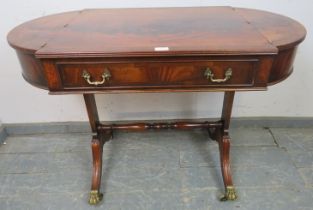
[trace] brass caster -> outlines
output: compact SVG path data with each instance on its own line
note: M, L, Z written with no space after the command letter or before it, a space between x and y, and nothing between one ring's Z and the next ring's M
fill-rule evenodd
M102 199L103 198L103 194L101 193L97 190L92 190L90 193L89 204L91 205L95 205L99 203Z
M233 201L237 199L237 197L235 189L233 186L229 186L227 187L226 188L226 192L224 196L219 200L222 201L229 201L227 200Z

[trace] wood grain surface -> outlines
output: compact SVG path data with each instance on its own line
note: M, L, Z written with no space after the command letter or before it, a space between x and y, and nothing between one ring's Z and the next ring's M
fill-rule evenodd
M53 90L56 85L60 82L64 75L52 71L58 60L67 58L74 62L84 61L88 58L92 59L97 58L96 62L109 61L115 62L114 58L127 60L135 58L141 62L151 61L155 58L162 62L171 62L175 59L180 66L185 57L188 61L200 57L207 61L219 59L247 59L256 58L262 60L262 56L271 57L272 61L261 62L263 74L255 78L261 80L264 85L256 85L255 89L276 83L282 81L291 74L298 44L305 38L306 30L300 23L288 17L264 11L249 9L226 7L193 7L191 8L156 8L134 9L89 9L46 16L22 24L13 29L8 35L8 41L11 46L16 49L22 68L23 77L31 84L41 88ZM223 77L223 71L217 70L217 77ZM50 70L44 70L44 66L49 66ZM151 73L152 69L147 69L143 71ZM81 78L74 74L73 77ZM198 76L194 73L191 77ZM181 91L177 87L175 91ZM175 67L176 71L180 67Z

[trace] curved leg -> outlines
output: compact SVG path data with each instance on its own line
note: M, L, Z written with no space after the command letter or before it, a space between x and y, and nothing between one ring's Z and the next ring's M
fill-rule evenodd
M221 165L221 169L224 183L225 189L225 194L221 199L221 201L234 200L236 200L237 197L235 189L233 185L231 173L230 164L230 159L229 155L230 151L230 138L228 135L224 135L219 138L219 139L220 159Z
M224 99L222 114L223 128L218 130L216 134L216 137L218 141L220 153L220 158L222 174L225 188L225 194L221 199L221 201L234 200L238 197L237 196L233 184L231 175L230 164L230 155L229 157L230 149L230 138L228 132L230 123L232 108L235 92L233 91L228 91L230 92L225 92Z
M102 170L102 159L103 145L103 141L96 136L93 136L91 143L92 150L93 162L92 182L90 196L89 200L89 204L95 205L101 201L103 197L103 195L104 194L100 193L100 189Z
M96 133L96 135L92 137L91 145L92 151L93 163L92 178L92 182L90 195L89 202L90 204L94 205L98 203L102 200L103 196L103 195L100 191L101 180L102 172L102 162L103 144L110 139L113 135L112 130L105 132L100 132L97 127L99 124L99 119L94 94L84 94L84 98L87 110L90 125L93 133Z

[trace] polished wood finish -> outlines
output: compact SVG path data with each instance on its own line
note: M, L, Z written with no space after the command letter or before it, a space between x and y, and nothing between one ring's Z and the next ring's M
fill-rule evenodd
M186 129L205 128L203 129L216 128L220 128L224 125L220 121L214 122L207 122L209 121L203 122L193 122L189 121L191 122L170 122L164 123L166 122L150 123L139 123L119 124L108 124L110 125L105 124L101 124L98 126L98 130L103 131L108 131L121 130L138 131L142 131L152 129L182 129L182 130Z
M95 98L93 94L83 94L84 98L88 115L89 120L92 131L96 133L97 134L92 136L91 145L93 161L92 180L90 196L89 201L90 204L96 204L102 200L103 195L100 191L101 180L102 174L102 165L103 147L104 143L109 140L112 136L112 131L110 130L105 131L100 133L98 127L100 123L99 124L99 119L96 104Z
M252 27L231 7L197 7L193 8L162 8L140 9L101 9L83 10L64 26L66 29L57 31L53 39L49 40L46 45L35 52L38 57L82 57L133 56L154 55L158 54L167 55L171 55L184 52L185 55L204 54L220 54L222 50L224 54L244 54L248 53L258 54L277 53L277 48ZM171 50L165 51L156 51L155 47L167 47ZM220 25L229 25L226 30Z
M140 39L141 45L144 49L151 45L150 52L154 47L161 46L167 46L168 42L182 48L186 51L186 46L189 46L194 51L195 46L205 43L211 45L226 44L221 41L217 44L215 40L224 39L219 35L222 30L224 35L230 37L235 34L239 30L241 26L251 33L258 37L263 36L279 49L283 49L292 47L300 43L305 38L306 32L303 26L293 19L280 15L264 11L249 9L225 7L195 7L193 8L168 8L122 9L109 9L85 10L63 13L42 17L22 24L10 32L8 40L12 47L30 53L34 53L47 44L53 38L59 36L59 42L62 41L62 35L64 39L62 48L64 47L68 48L73 34L77 38L86 39L86 43L92 42L97 43L102 35L103 42L109 43L111 51L117 51L116 46L123 48L129 47L133 43L128 43L130 39L136 40ZM203 29L210 34L212 29L215 32L214 43L209 39L212 35L206 38L207 33L202 33ZM116 34L121 32L117 37L113 36L109 37L116 42L105 41L104 36ZM249 45L246 39L240 38L245 42L238 42L237 47L241 47ZM253 27L261 31L261 35L250 31ZM232 29L223 31L222 25L229 25ZM82 34L86 35L86 31L93 33L90 37L78 36ZM177 44L170 42L173 40L178 41ZM134 37L127 37L130 33ZM184 37L177 39L185 33ZM227 41L232 45L231 39ZM80 47L74 42L75 47ZM84 48L90 53L89 48ZM192 30L193 34L188 35ZM250 39L255 39L255 37L250 37ZM56 51L61 51L59 47ZM189 42L184 43L185 39ZM100 45L95 48L102 47Z
M221 84L214 83L207 79L204 74L206 69L210 67L216 78L223 78L225 73L228 68L231 68L233 72L232 78L223 84L223 86L253 86L258 69L259 61L257 60L237 60L233 61L225 60L217 60L219 61L173 62L148 62L126 63L99 63L93 62L89 63L67 64L59 64L58 67L62 85L61 89L93 89L118 89L139 87L162 87L167 86L171 87L176 86L193 86L197 87L216 86L221 86ZM106 70L110 71L111 77L105 84L97 86L89 85L82 76L83 71L87 71L91 76L94 81L101 81L101 74Z
M231 54L242 55L259 53L266 54L271 47L271 53L278 53L273 58L275 63L270 67L270 77L266 79L268 84L274 84L288 77L292 71L293 61L296 51L296 46L305 38L306 32L303 26L290 18L268 12L256 10L226 7L205 7L201 8L131 9L85 10L47 16L22 24L11 31L8 35L9 44L16 49L21 63L24 77L29 83L48 90L47 79L43 74L42 60L37 59L39 50L50 49L51 54L47 55L59 58L87 57L112 58L112 53L116 57L150 57L169 57L173 59L178 56L197 55L207 56ZM153 47L167 47L171 49L167 52L155 52ZM258 44L248 45L247 35L249 39L258 39ZM57 46L49 42L55 39L62 43ZM264 47L255 48L261 43L266 44L265 51L260 50ZM85 55L77 48L75 52L75 47L84 48ZM103 55L103 51L111 49L110 53ZM73 35L78 39L85 39L74 42ZM60 51L65 48L74 50ZM51 48L57 48L54 53ZM133 52L127 55L126 51ZM223 32L223 37L218 33ZM106 39L109 34L111 39ZM87 31L90 36L86 36ZM120 52L120 48L125 50Z
M103 150L103 146L104 142L97 136L93 136L91 143L92 153L93 159L93 163L92 178L91 191L92 195L90 196L89 203L94 204L95 204L101 201L104 194L100 193L101 178L102 174L102 164Z
M130 130L141 131L151 129L181 129L202 128L207 130L210 137L219 143L221 168L225 189L225 195L221 200L233 200L237 197L232 179L230 167L230 141L229 128L235 91L266 90L268 85L272 85L285 79L292 73L297 47L305 38L306 32L301 24L287 17L263 11L249 9L226 7L195 7L190 8L108 9L90 9L47 16L22 24L11 31L8 35L8 42L16 51L21 64L24 78L33 85L50 91L50 94L83 94L93 135L91 143L93 158L93 171L89 204L97 204L102 198L100 191L102 168L103 144L113 137L113 130ZM225 93L221 120L213 122L195 122L191 121L163 123L102 124L99 120L94 93L149 92L197 92L221 91Z
M168 92L191 91L205 91L232 90L236 89L247 90L257 90L266 89L268 79L273 61L272 56L240 56L180 57L153 58L149 57L141 58L87 58L81 59L77 58L71 59L42 59L44 68L51 94L62 93L78 93L82 92L89 93L97 93L97 91L116 92ZM104 84L96 86L88 84L86 80L81 76L85 70L90 74L93 81L102 81L101 77L104 71L110 71L111 77ZM225 77L225 73L230 67L232 70L232 77L227 81L222 84L210 81L204 74L207 68L211 68L215 78L221 78Z
M219 146L221 167L224 184L226 193L225 192L225 197L221 198L224 200L232 200L236 199L236 195L234 191L233 193L235 194L229 195L228 189L229 187L233 187L233 183L231 174L230 163L230 145L229 128L234 98L235 92L233 91L231 92L225 92L221 119L223 123L223 127L222 128L217 130L218 134L217 135L217 139Z
M95 98L93 94L83 94L85 103L87 110L89 121L92 131L93 132L97 132L97 127L99 123L99 118L97 109L96 104Z

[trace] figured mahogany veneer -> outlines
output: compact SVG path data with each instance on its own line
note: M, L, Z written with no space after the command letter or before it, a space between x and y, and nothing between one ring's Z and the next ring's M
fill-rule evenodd
M81 90L92 89L115 89L144 88L159 88L170 87L179 88L180 86L189 87L237 87L254 86L254 80L257 79L259 83L262 82L264 87L266 85L266 81L257 78L257 74L259 66L259 60L221 60L189 62L185 60L184 61L174 62L165 61L151 62L116 63L100 62L70 63L57 63L57 68L61 83L59 87L55 88L70 90L83 89ZM87 71L95 81L101 81L101 75L105 70L109 71L111 75L110 79L102 85L94 86L87 83L82 76L84 71ZM205 72L209 66L216 78L223 78L226 71L231 68L233 73L231 78L223 84L213 82L207 79Z
M219 145L222 175L225 187L225 195L221 200L233 200L237 198L231 175L229 160L230 140L229 127L235 91L250 90L266 90L268 86L282 81L291 74L298 44L304 40L306 32L303 26L294 20L280 15L258 10L227 7L196 7L192 8L156 8L134 9L89 9L47 16L24 23L11 31L8 36L8 42L16 51L21 64L23 77L32 85L49 90L51 94L76 93L83 94L86 105L91 128L94 134L92 138L93 170L92 182L89 202L96 205L102 198L100 191L102 168L102 145L112 137L114 130L130 130L165 129L177 128L181 129L200 128L206 129L212 139L217 141ZM185 92L189 91L220 91L225 92L221 119L214 122L196 122L192 121L160 123L100 124L94 93L147 92Z
M52 15L27 22L17 27L9 33L8 38L10 45L16 49L22 66L24 79L34 85L48 90L48 81L49 72L45 75L42 64L46 58L52 58L47 61L57 62L58 58L62 59L66 57L72 60L90 57L108 58L117 57L154 57L165 56L174 59L189 55L218 57L217 55L251 55L278 54L272 57L273 65L269 64L270 71L266 83L273 84L286 78L292 71L293 59L295 55L297 46L305 37L306 32L303 26L297 22L287 17L263 11L226 7L201 7L199 8L168 8L134 9L106 9L86 10ZM154 47L169 47L170 51L158 52L154 51Z

